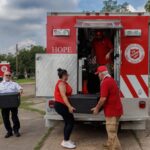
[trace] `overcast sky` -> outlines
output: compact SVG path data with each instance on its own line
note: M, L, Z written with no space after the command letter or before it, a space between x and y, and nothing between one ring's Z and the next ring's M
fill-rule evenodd
M34 41L38 44L45 46L45 31L46 17L46 13L52 11L80 11L87 10L91 11L95 10L99 11L101 9L103 2L103 0L0 0L0 52L6 52L9 47L21 41L27 40L28 39ZM129 3L134 6L137 10L142 11L147 0L125 0ZM118 0L118 3L122 3L126 1L124 0Z

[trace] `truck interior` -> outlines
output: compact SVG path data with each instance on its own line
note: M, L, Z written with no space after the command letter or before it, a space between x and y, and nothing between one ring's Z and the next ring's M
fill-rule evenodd
M99 32L103 33L103 38L109 39L109 40L112 44L113 48L113 52L112 52L110 57L111 61L111 63L107 66L110 74L112 75L117 82L119 86L120 80L120 41L119 37L120 31L119 29L109 28L93 28L79 27L77 28L78 34L77 38L78 60L78 93L83 94L95 94L99 93L100 89L100 82L98 76L93 73L95 73L97 68L100 64L96 61L96 54L93 55L93 42L96 37L96 34Z
M80 71L79 70L79 75L80 77L82 73L82 89L80 88L81 91L86 94L94 94L99 93L100 89L99 88L100 82L98 76L93 73L95 73L97 68L99 65L96 60L96 57L98 56L93 55L93 42L96 37L96 34L100 32L103 33L103 38L106 38L110 40L114 48L114 40L115 30L109 29L102 29L104 30L95 29L79 28L78 31L78 55L79 65L82 67L79 67ZM111 75L114 76L114 53L112 53L110 57L112 64L110 64L110 70L109 70Z

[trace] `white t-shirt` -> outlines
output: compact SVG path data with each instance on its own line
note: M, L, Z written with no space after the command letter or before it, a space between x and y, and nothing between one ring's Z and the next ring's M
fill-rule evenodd
M17 83L12 81L8 81L2 80L4 81L0 82L0 93L7 93L20 92L21 89L24 89Z

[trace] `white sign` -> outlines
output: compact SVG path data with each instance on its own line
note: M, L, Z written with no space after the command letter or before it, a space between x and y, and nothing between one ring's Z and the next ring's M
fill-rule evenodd
M69 36L70 34L70 29L53 29L53 36Z
M125 57L127 61L133 64L137 64L143 61L144 57L145 57L145 53L144 49L141 45L137 44L131 44L126 48L125 53Z
M126 29L125 32L125 36L141 36L142 34L142 33L141 29Z

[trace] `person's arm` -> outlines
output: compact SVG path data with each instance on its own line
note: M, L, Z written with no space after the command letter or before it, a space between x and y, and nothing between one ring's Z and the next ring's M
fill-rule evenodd
M22 96L23 93L23 89L19 89L21 90L19 91Z
M110 50L109 51L106 55L106 58L107 60L110 59L111 54L115 51L114 50L112 42L108 39L107 40L107 45Z
M20 94L21 96L23 93L23 89L17 82L16 84L16 88L17 90Z
M99 101L95 107L90 110L94 112L92 113L95 114L95 115L99 113L99 111L105 103L107 100L107 99L109 92L109 87L107 82L105 81L104 80L101 86L101 90L100 94L101 96Z
M106 101L106 97L101 97L99 100L98 104L93 108L90 110L93 111L93 114L98 114L99 111L103 106Z
M60 93L65 103L68 108L70 113L73 113L75 109L76 108L72 107L72 105L70 103L66 94L66 87L64 83L62 81L60 84L59 82L58 88L59 86Z

